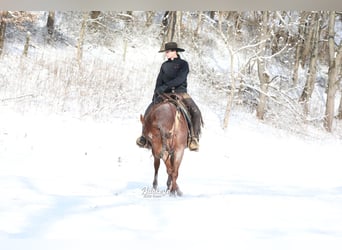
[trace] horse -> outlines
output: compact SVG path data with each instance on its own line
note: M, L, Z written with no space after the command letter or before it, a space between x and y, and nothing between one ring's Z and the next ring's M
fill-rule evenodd
M177 101L169 97L161 102L153 105L145 115L146 116L140 115L140 119L143 126L143 130L142 132L147 141L147 147L152 150L152 154L154 158L154 171L153 187L156 191L158 184L158 172L161 159L164 163L168 174L167 185L167 189L171 195L176 195L181 196L182 194L177 183L178 173L184 153L184 151L187 147L188 143L189 129L187 121L185 116L181 110L177 105Z

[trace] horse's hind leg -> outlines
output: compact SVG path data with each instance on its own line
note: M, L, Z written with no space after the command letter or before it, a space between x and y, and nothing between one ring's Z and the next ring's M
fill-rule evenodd
M160 159L156 157L154 157L154 167L155 171L153 183L153 188L156 189L157 189L158 183L158 172L160 164Z

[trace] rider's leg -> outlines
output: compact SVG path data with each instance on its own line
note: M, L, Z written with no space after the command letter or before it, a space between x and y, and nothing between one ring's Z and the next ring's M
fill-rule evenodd
M193 135L191 136L191 140L189 145L189 149L195 151L199 149L199 139L201 132L202 120L202 116L200 111L198 107L191 97L188 94L183 100L184 104L186 105L191 116L191 120L193 127Z

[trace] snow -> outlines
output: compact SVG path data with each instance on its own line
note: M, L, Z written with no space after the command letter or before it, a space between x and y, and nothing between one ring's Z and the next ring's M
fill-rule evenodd
M136 147L135 140L141 131L139 118L114 119L104 122L73 118L66 115L43 115L32 113L19 114L5 107L1 107L0 142L0 237L3 249L74 249L113 248L133 249L151 246L169 249L174 247L208 249L304 249L338 249L342 242L342 173L339 164L342 141L327 137L306 138L273 128L256 120L250 113L234 112L227 130L221 128L220 119L202 103L198 103L206 120L199 153L186 150L180 170L178 182L184 197L171 197L164 191L166 187L166 174L164 164L160 168L158 192L147 197L143 194L151 190L153 175L153 161L150 150Z
M182 43L186 49L182 57L190 62L189 92L201 109L205 124L199 153L186 150L180 169L178 183L185 196L171 198L166 191L166 170L162 163L159 174L159 189L152 192L153 160L150 150L138 148L134 142L141 132L139 117L149 103L160 64L165 58L157 52L160 45L158 25L155 33L136 27L137 34L130 36L129 31L121 31L124 36L109 32L100 44L86 42L81 67L75 63L75 47L69 46L46 47L38 41L46 39L38 32L33 38L28 57L21 57L24 39L18 35L5 44L5 52L0 61L1 86L0 97L0 243L3 250L90 249L235 249L295 249L340 249L342 241L342 212L341 128L339 120L334 133L329 134L320 129L321 124L302 124L287 114L289 110L270 107L265 122L256 120L255 115L234 104L227 129L221 128L226 102L226 91L222 88L215 89L211 85L227 86L229 82L230 56L221 39L209 32L208 37L196 42L199 49L194 49L192 41ZM58 31L66 44L76 45L80 27L61 20ZM315 91L310 114L314 117L322 116L322 99L323 91ZM279 84L286 82L287 68L272 62L267 66L272 75L281 75L284 79ZM252 57L246 50L234 55L236 71ZM233 52L251 42L250 36L246 36L246 44L232 45ZM304 83L306 70L299 68L299 82ZM295 101L299 91L296 87L290 94ZM82 13L69 12L70 19ZM324 75L325 69L319 66L318 71ZM88 34L86 39L95 39ZM252 78L247 84L253 84Z

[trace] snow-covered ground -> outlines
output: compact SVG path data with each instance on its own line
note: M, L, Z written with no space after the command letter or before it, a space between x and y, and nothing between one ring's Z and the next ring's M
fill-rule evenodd
M1 249L159 249L260 249L340 249L342 242L342 180L341 157L342 141L321 135L310 138L299 137L282 130L278 130L255 120L254 116L241 112L233 112L228 130L221 130L220 119L203 104L199 103L205 119L205 124L199 153L186 150L180 170L178 182L184 197L171 197L164 193L166 186L166 170L162 164L159 176L159 193L150 193L153 177L153 161L150 150L137 148L135 141L140 132L139 114L130 119L115 119L105 122L76 119L61 115L18 114L6 108L0 108L0 231Z
M342 142L340 121L336 121L333 134L329 134L319 129L324 107L325 88L315 88L310 115L320 121L315 124L298 122L285 104L281 109L269 103L268 117L265 122L256 120L255 115L239 109L238 105L233 106L228 129L221 128L226 100L226 88L230 81L230 55L223 40L212 32L212 25L203 26L203 39L193 42L190 37L179 44L187 50L181 56L190 62L189 92L196 101L203 113L205 124L199 153L186 150L177 181L185 196L172 198L165 192L167 179L165 165L161 165L159 176L159 188L156 193L151 190L154 171L151 151L137 147L135 141L141 130L139 116L150 100L160 65L165 57L157 52L160 47L160 22L147 30L137 23L132 30L124 27L115 27L120 33L105 30L104 37L87 33L81 66L75 60L81 18L74 18L75 13L57 13L59 39L63 39L58 46L46 46L44 34L47 12L42 12L40 25L31 27L32 39L27 58L21 56L26 38L26 31L11 30L15 33L7 38L0 63L0 250L151 249L246 249L297 250L309 249L340 250L342 243L342 179L341 156ZM279 85L287 83L288 68L272 61L267 67L271 74L284 79ZM244 50L234 55L235 69L239 71L256 51ZM253 40L245 36L246 44L232 44L234 52ZM121 24L120 19L107 19L107 27ZM307 70L299 71L299 83L304 84ZM326 76L327 70L319 65L318 76ZM296 101L301 85L296 93L284 92ZM256 75L251 74L247 80L254 83Z

